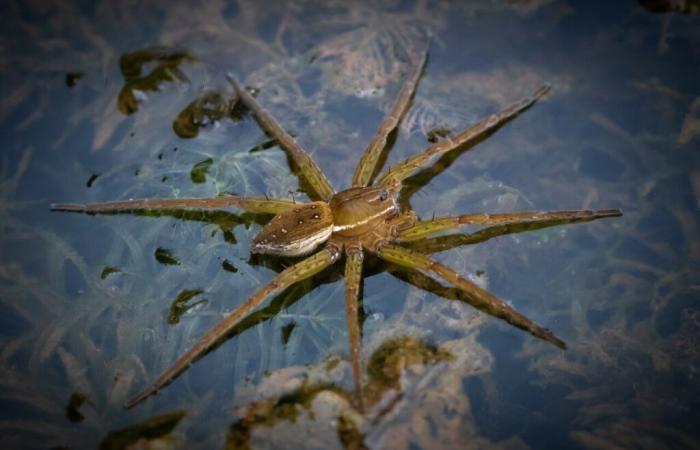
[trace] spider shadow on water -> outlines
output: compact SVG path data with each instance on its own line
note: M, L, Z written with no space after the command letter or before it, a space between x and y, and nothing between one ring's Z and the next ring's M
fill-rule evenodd
M350 188L337 192L311 157L245 89L241 89L233 77L228 77L237 99L251 112L262 129L284 150L301 187L312 198L311 202L230 195L207 198L153 199L129 200L87 205L73 204L53 204L52 210L88 213L136 213L150 215L166 214L182 219L218 223L222 229L244 223L265 225L252 242L251 252L258 255L251 260L251 264L264 264L279 273L206 333L150 385L126 404L129 409L154 394L187 369L190 365L229 338L273 316L308 293L305 289L290 291L290 287L305 280L313 287L345 277L346 316L355 400L359 410L363 409L361 346L361 290L363 278L386 271L403 281L447 299L465 301L479 309L562 349L567 345L559 338L449 267L430 258L428 254L487 240L493 237L561 224L581 222L622 215L619 210L530 211L492 214L465 214L420 220L410 207L410 197L450 166L455 159L534 104L550 90L544 84L529 97L513 103L454 135L444 137L420 152L394 165L378 176L386 160L402 118L409 109L427 60L429 39L403 85L391 109L363 154L354 172ZM439 234L470 225L486 227L476 232L445 236ZM226 212L227 207L247 211L239 217ZM273 301L263 309L257 310L271 296ZM438 278L450 285L447 289L432 277ZM266 255L283 257L275 262Z

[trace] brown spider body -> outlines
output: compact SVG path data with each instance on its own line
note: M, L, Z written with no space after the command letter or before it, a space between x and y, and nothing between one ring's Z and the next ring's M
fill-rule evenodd
M128 200L88 205L68 204L51 205L53 210L93 213L109 213L150 210L211 209L234 207L254 213L275 214L253 241L252 252L286 256L302 256L322 247L313 254L280 272L207 332L149 386L125 405L130 408L157 392L189 367L192 362L201 357L268 298L280 293L295 283L313 276L336 262L345 252L345 297L349 343L357 402L362 408L361 359L361 338L358 309L364 253L369 252L391 264L439 278L465 293L472 305L562 349L566 347L564 342L505 303L448 267L423 254L401 246L405 242L429 239L439 233L468 225L490 226L491 234L481 240L518 231L517 226L542 227L622 215L619 210L532 211L490 214L466 214L419 220L412 211L402 211L398 207L402 181L447 152L479 141L531 106L549 91L545 84L530 97L514 103L483 119L453 136L440 140L421 152L391 167L372 184L373 176L377 171L389 134L396 129L409 107L426 61L428 48L427 42L425 49L401 90L391 110L380 125L376 135L363 154L352 178L352 187L337 193L313 160L255 99L250 93L240 88L233 78L229 78L238 97L253 114L260 125L292 159L310 188L309 196L320 200L307 203L297 203L290 200L231 196L204 198ZM479 241L467 239L456 245Z
M284 256L301 256L314 250L322 243L327 241L340 250L347 246L361 246L369 250L375 250L379 242L393 240L396 236L396 219L399 215L398 192L381 187L362 187L350 188L333 195L330 202L316 202L298 205L291 209L278 214L264 226L260 233L254 238L252 252Z
M334 220L333 231L336 235L344 237L359 237L378 227L386 226L387 220L392 219L399 214L398 199L397 195L380 186L381 187L361 187L351 188L334 195L330 202Z
M251 250L254 253L269 254L281 256L300 256L308 253L315 249L318 245L328 240L333 230L333 219L331 209L326 202L319 201L311 203L295 205L292 209L277 214L266 224L258 235L254 238Z

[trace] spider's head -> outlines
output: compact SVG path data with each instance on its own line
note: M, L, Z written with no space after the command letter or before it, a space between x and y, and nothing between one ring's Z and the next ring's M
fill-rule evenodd
M333 227L333 220L331 210L328 204L324 202L313 202L296 206L290 210L278 214L264 226L260 233L254 238L251 252L256 253L270 254L282 256L299 256L310 252L330 237Z
M402 182L395 178L389 178L382 181L381 184L388 192L390 196L392 196L398 204L398 200L400 193L402 189Z

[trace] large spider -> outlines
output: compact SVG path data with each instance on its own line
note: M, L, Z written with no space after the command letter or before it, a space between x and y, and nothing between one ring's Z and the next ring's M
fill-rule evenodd
M549 85L543 85L529 98L522 99L483 119L452 137L446 137L419 153L391 167L374 182L380 159L390 134L396 129L409 107L426 62L429 42L425 47L388 114L361 158L352 178L352 187L337 193L315 162L258 102L232 78L228 78L240 100L254 115L258 123L288 154L311 190L310 195L319 200L306 203L263 197L242 197L231 195L212 198L150 199L120 201L85 205L73 204L53 204L52 210L91 213L147 211L199 210L234 207L255 213L276 214L253 240L252 252L284 256L299 256L307 254L321 246L321 250L282 271L205 334L147 388L126 403L127 408L133 407L165 386L185 370L269 297L280 293L295 283L313 276L336 262L345 254L345 291L347 324L356 398L362 407L360 350L361 346L358 301L365 252L402 267L437 276L465 293L473 305L562 349L567 348L564 342L479 286L461 276L457 272L425 255L396 244L421 239L465 225L498 225L508 227L521 224L544 225L578 222L622 215L619 210L587 210L503 213L493 214L474 213L418 220L413 211L399 209L402 181L443 154L480 140L531 106L549 91Z

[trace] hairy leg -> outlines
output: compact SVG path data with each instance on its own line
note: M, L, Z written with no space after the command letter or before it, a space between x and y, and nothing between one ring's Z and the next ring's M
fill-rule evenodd
M302 176L304 177L321 200L328 201L333 195L335 191L323 173L311 157L277 122L257 101L247 90L241 89L235 79L231 76L227 76L228 81L231 83L238 95L244 103L253 113L258 123L264 131L278 140L281 147L287 151L300 170Z
M382 152L386 145L389 134L397 128L402 118L408 110L426 62L430 43L428 38L424 49L413 70L409 77L404 83L399 94L394 103L390 112L384 119L379 127L377 133L366 149L355 171L352 182L352 187L366 187L371 181L372 177L377 169L377 163Z
M583 210L561 211L535 211L489 214L467 214L456 216L444 216L417 222L413 227L399 231L399 241L411 241L429 237L437 233L467 225L506 225L531 224L553 222L561 224L590 221L603 218L622 216L622 211L614 209L608 210Z
M514 223L490 226L471 233L466 233L450 234L431 238L414 240L405 242L406 247L423 254L431 254L441 252L466 245L471 245L485 242L493 238L511 234L516 234L561 225L562 221L546 221L542 222L522 223ZM575 221L565 222L568 223L574 223Z
M310 277L327 267L337 260L340 252L337 248L329 247L286 269L257 291L241 305L208 331L187 351L172 365L168 368L147 388L126 403L126 408L132 408L150 396L169 383L189 367L191 363L208 351L215 343L226 336L240 321L246 317L266 299L270 296L281 292L293 284Z
M255 213L265 213L276 214L291 209L297 204L292 200L272 199L253 197L240 197L231 195L219 196L221 197L203 198L156 199L144 199L108 202L91 204L76 204L60 203L51 205L51 210L55 211L78 212L92 214L144 211L173 210L201 210L220 209L230 207L238 208Z
M470 127L462 131L453 138L446 138L429 147L422 152L415 155L392 167L380 178L379 183L386 186L391 180L402 181L422 167L430 163L434 158L457 148L466 143L498 128L531 106L549 91L550 85L542 85L531 97L523 99L510 105L498 112L479 121Z
M363 252L361 248L351 248L346 251L347 258L345 269L345 287L346 315L350 350L356 399L358 407L362 410L363 406L362 387L361 356L361 332L359 322L358 300L362 276Z
M519 313L502 301L478 286L462 277L452 269L435 261L428 257L410 250L395 246L386 245L377 249L377 254L383 259L401 266L427 273L431 273L438 276L449 283L465 292L469 297L475 307L526 331L539 338L545 340L562 349L566 349L566 344L547 329L541 327L525 316Z

